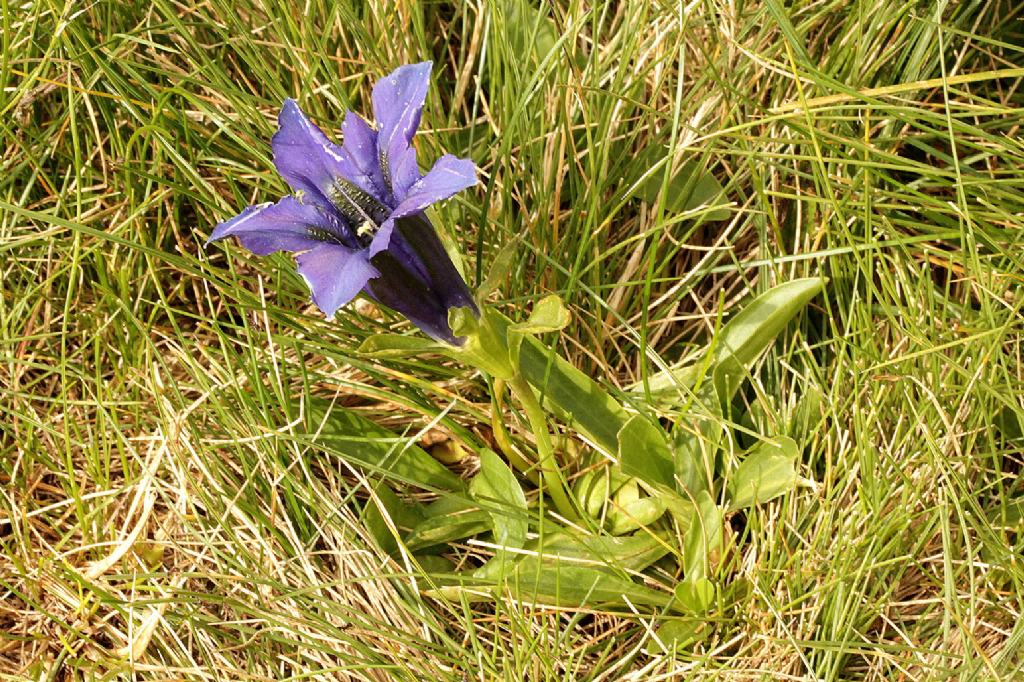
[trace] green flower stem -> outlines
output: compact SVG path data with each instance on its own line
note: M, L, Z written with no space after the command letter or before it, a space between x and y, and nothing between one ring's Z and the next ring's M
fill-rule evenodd
M506 381L499 379L494 379L493 387L492 430L496 445L505 454L511 465L519 471L533 483L539 486L541 480L536 467L527 460L513 445L502 419L503 396L506 386Z
M509 387L523 406L535 436L538 456L538 466L544 486L559 513L570 522L579 523L580 519L569 497L558 469L545 414L530 385L522 375L518 373L509 381Z

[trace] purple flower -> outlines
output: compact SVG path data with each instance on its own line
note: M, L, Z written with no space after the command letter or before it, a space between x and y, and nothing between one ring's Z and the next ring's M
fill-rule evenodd
M429 82L430 61L400 67L373 87L372 100L376 129L353 112L346 112L342 126L343 146L336 145L306 117L294 100L286 100L279 116L279 129L272 139L275 168L297 194L277 201L248 207L239 215L216 226L208 241L234 236L254 254L264 255L279 251L297 252L298 270L311 288L313 301L329 318L361 292L402 314L435 339L459 345L447 322L449 308L468 307L477 312L471 293L445 251L423 209L477 183L475 164L448 154L440 158L425 176L420 173L412 140L418 126Z

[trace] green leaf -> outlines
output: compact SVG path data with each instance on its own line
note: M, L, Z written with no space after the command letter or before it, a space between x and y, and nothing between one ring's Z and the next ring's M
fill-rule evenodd
M456 337L473 335L476 334L480 326L478 317L470 307L458 307L448 309L448 323L453 333Z
M428 352L443 352L446 347L432 340L425 338L391 334L377 334L366 338L358 348L357 353L370 357L392 357L405 356Z
M986 511L985 516L994 529L1019 533L1024 536L1024 499L1016 499L1010 500L1002 499Z
M519 249L520 243L518 239L514 239L503 246L496 256L492 264L487 276L477 290L477 299L481 302L500 287L510 272L514 263L514 258Z
M706 578L701 577L694 579L688 579L678 584L675 589L675 595L679 602L690 611L696 614L706 613L714 602L717 591L715 584Z
M537 303L528 319L524 322L511 324L507 327L506 336L509 352L513 365L518 365L521 346L524 339L528 336L559 330L565 327L570 321L570 314L559 297L555 295L550 295Z
M674 489L674 467L671 454L663 431L641 416L635 415L622 427L617 435L617 456L622 471L628 475L637 477L649 483Z
M648 567L670 551L674 539L653 533L642 533L632 536L615 537L607 535L581 535L561 530L544 533L540 538L529 541L524 548L524 553L517 553L517 564L524 566L531 564L541 566L555 561L627 572L639 572ZM498 579L498 572L492 567L476 572L479 578Z
M614 465L598 453L591 451L591 458L601 464L586 468L583 474L577 477L573 486L573 491L580 506L592 518L601 518L603 508L610 498L625 484L635 480L623 473L620 467Z
M703 620L672 620L664 623L657 631L657 639L654 647L658 653L669 654L677 651L686 649L698 641L702 640L711 629L710 624Z
M507 26L511 29L508 34L516 54L528 59L531 55L537 66L541 64L558 43L559 35L552 20L527 0L506 0L505 7L508 14Z
M709 490L713 476L715 457L721 443L723 434L723 421L720 404L716 397L713 385L709 382L701 386L690 410L690 417L684 417L684 423L677 423L673 434L672 455L677 481L690 496Z
M564 560L578 559L604 564L609 568L637 572L646 568L670 551L673 539L646 532L631 536L617 537L602 535L582 535L561 531L545 534L542 544L539 540L528 545L527 549L531 549L539 555L556 556ZM524 556L522 561L536 560L537 556Z
M591 518L599 518L605 503L614 492L611 488L611 481L607 465L601 465L584 471L581 475L577 476L572 487L574 495L580 508Z
M621 535L642 528L646 528L657 521L666 512L666 504L663 500L661 495L649 496L643 495L637 478L631 478L618 490L608 511L606 520L609 533L613 535Z
M519 370L531 385L540 393L546 407L554 411L606 454L612 456L618 452L617 433L630 417L618 401L613 398L595 381L573 366L535 338L525 336L519 355ZM496 313L493 323L504 331L510 323L509 319Z
M822 290L827 280L820 278L803 278L784 283L758 296L726 323L715 336L710 353L692 364L675 366L650 377L647 386L653 395L663 403L669 401L678 402L681 390L693 389L706 366L712 374L722 404L731 401L736 390L755 362L799 311ZM641 383L631 389L637 393L646 390Z
M1016 410L1009 406L1005 406L995 414L992 420L993 424L1007 441L1017 441L1024 440L1024 428L1022 428L1022 421Z
M418 551L424 548L471 536L490 530L492 521L490 514L479 508L476 504L456 495L446 495L424 509L424 520L415 527L404 540L410 551Z
M483 449L480 453L480 470L469 485L470 494L488 511L492 521L495 543L506 548L517 549L522 548L525 543L528 526L526 498L515 475L506 463L495 453L489 449Z
M614 499L614 503L618 506L623 506L631 504L641 499L640 492L640 488L638 480L634 478L630 478L621 486Z
M398 553L398 540L403 534L423 521L424 515L421 505L405 503L383 482L374 487L374 496L367 501L363 509L362 518L363 524L384 551L393 556ZM392 526L398 535L392 531Z
M749 507L759 503L764 503L796 488L799 482L795 466L799 453L799 447L791 438L783 436L760 443L750 450L733 475L727 487L730 511Z
M703 168L703 162L688 159L670 172L663 205L666 211L673 213L685 213L706 205L712 209L705 216L706 220L719 221L729 219L730 213L724 198L724 188L714 175ZM667 162L665 158L669 150L659 145L651 145L640 152L634 165L642 169L642 174L633 181L637 184L633 192L638 197L651 204L656 204L661 193Z
M603 569L566 563L555 560L542 563L520 563L515 565L505 584L513 597L519 601L534 603L549 603L566 607L603 606L646 606L658 609L677 608L673 594L653 589ZM495 591L500 594L502 590L500 586Z
M414 557L424 574L430 575L436 579L438 577L449 578L455 569L455 566L451 560L446 557L434 554L421 554Z
M362 416L330 401L319 398L309 398L306 410L306 423L311 441L355 464L365 467L375 472L388 474L394 478L426 489L447 490L462 490L466 487L461 479L408 439L397 435Z
M670 539L646 533L631 537L583 536L555 530L529 543L502 580L497 569L490 567L476 576L493 583L494 595L501 595L506 588L519 601L551 603L563 606L610 605L625 607L628 603L664 608L675 600L670 594L649 588L630 579L628 573L643 570L670 551Z
M717 562L718 554L723 542L723 528L724 520L722 511L713 500L707 491L702 491L695 497L697 516L683 537L684 571L687 580L694 581L707 576L713 564Z
M604 605L628 608L627 603L662 608L673 608L674 596L630 580L629 574L644 570L671 550L672 538L651 533L641 533L631 537L591 536L558 530L543 533L540 537L526 543L522 552L516 553L514 563L505 566L490 562L476 571L474 577L482 583L481 588L468 588L464 591L448 591L439 595L446 597L470 598L481 593L483 586L497 598L508 593L517 600L534 603L546 603L575 607Z
M562 563L556 560L542 564L515 565L504 580L483 585L472 583L425 590L427 596L455 601L475 602L486 599L488 594L495 598L509 597L519 602L531 604L548 604L570 608L616 608L629 611L637 607L646 607L657 610L672 610L685 614L685 609L675 598L674 593L656 590L603 569Z
M730 403L739 386L748 375L752 365L803 307L822 290L826 280L821 278L805 278L791 281L775 287L756 298L738 313L723 327L715 338L712 352L713 378L719 397L723 405Z
M608 515L608 530L613 535L620 535L650 526L663 516L667 508L665 502L659 497L642 497L620 505L614 506Z
M571 315L558 295L549 295L536 303L529 317L525 322L513 324L508 327L509 332L516 332L524 334L538 334L561 330L570 323Z
M713 461L722 441L722 411L730 402L756 360L768 347L789 322L824 286L824 279L808 278L785 283L758 297L732 318L716 335L709 357L688 368L656 376L651 386L671 385L673 381L692 382L700 379L698 368L711 365L712 381L698 388L693 413L701 415L690 423L677 427L673 445L674 471L681 485L692 495L707 489Z

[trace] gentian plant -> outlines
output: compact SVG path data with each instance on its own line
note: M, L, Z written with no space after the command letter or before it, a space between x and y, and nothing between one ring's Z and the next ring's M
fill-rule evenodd
M720 328L697 363L667 368L630 392L628 407L536 338L565 328L570 315L557 295L540 299L526 318L516 323L485 303L515 252L506 250L474 296L444 248L424 209L477 183L474 163L445 154L424 175L420 172L413 141L429 85L430 63L403 66L374 85L372 97L375 126L350 111L344 116L342 145L335 144L290 100L285 101L272 142L275 166L296 194L252 207L215 227L209 241L234 236L255 255L291 251L317 305L329 318L360 293L404 315L430 338L385 334L368 337L358 351L372 357L426 353L447 355L484 372L492 389L494 436L502 456L479 444L480 471L467 485L418 447L406 450L396 468L431 487L451 492L427 507L398 499L392 491L378 490L363 515L385 549L414 554L473 535L488 536L494 558L476 569L446 576L432 591L437 596L511 596L561 604L643 605L663 612L704 613L720 607L725 515L793 490L801 480L796 474L797 443L783 436L763 438L745 453L736 453L735 438L724 424L736 423L734 396L760 356L793 317L822 289L825 281L815 278L791 281L762 294ZM504 421L503 395L510 388L532 430L535 452L514 443ZM589 448L589 453L557 459L550 428L552 416ZM633 578L656 564L677 582L669 589L656 589ZM669 620L664 635L692 640L693 627ZM339 412L335 419L365 433L378 429ZM354 460L378 466L393 453L388 449L376 461L364 452ZM536 485L541 493L529 504L522 485ZM688 404L685 415L665 407ZM677 416L667 428L658 415ZM663 560L668 554L675 568L666 572Z
M216 226L209 241L234 236L252 252L262 256L277 251L297 252L298 271L309 284L314 302L329 318L361 292L402 314L434 339L460 345L447 323L448 310L461 306L477 312L467 285L450 260L423 210L478 182L473 162L445 154L425 176L420 173L412 140L418 126L429 82L431 65L427 62L401 67L375 85L372 98L376 130L354 112L347 112L342 126L344 145L335 144L307 118L294 100L286 100L279 116L279 129L272 139L275 167L297 195L246 208L240 215Z

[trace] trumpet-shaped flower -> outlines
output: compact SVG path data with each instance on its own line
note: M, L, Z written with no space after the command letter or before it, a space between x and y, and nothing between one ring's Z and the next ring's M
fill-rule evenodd
M412 140L418 126L429 82L431 62L402 66L375 84L372 94L375 128L355 113L346 112L342 127L343 145L336 145L306 117L294 100L286 100L279 116L279 129L272 139L275 167L296 194L275 202L251 206L213 230L209 242L233 236L255 254L264 255L279 251L296 252L298 270L310 287L313 301L329 318L361 292L400 313L433 338L459 345L448 324L448 309L464 306L477 311L468 287L444 249L424 209L478 182L473 162L444 154L424 176L420 172Z

